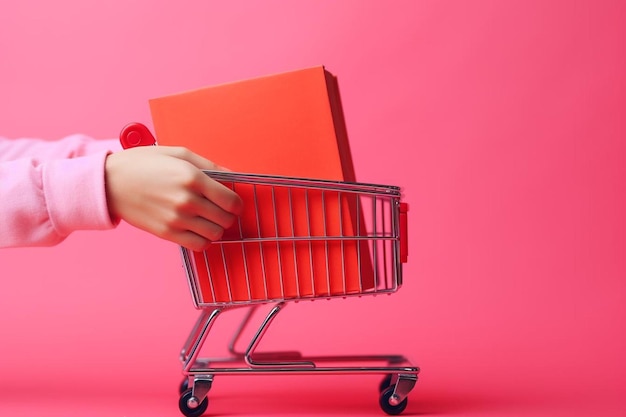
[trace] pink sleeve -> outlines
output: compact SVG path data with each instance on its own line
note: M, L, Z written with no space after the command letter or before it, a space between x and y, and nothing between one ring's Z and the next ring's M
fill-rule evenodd
M53 142L30 139L19 139L11 140L0 138L0 247L41 246L55 245L77 230L102 230L114 228L116 224L109 216L106 198L104 168L106 156L121 147L117 140L95 140L82 135L75 135Z

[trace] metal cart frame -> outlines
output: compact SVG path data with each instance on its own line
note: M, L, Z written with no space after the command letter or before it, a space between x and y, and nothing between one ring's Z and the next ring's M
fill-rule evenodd
M215 245L257 245L261 248L266 245L292 244L310 242L367 242L370 254L362 253L362 260L368 258L373 264L375 285L352 293L295 295L290 297L284 294L277 298L238 300L230 299L221 302L205 301L198 280L198 269L206 266L194 262L192 251L181 247L181 254L194 304L201 312L181 351L180 358L185 378L180 387L179 409L187 417L201 416L208 407L208 393L216 375L283 374L384 374L379 387L380 394L379 403L383 411L391 415L400 414L406 407L408 394L414 388L420 370L402 355L304 356L298 352L256 352L257 347L271 324L288 303L308 299L328 299L393 293L402 286L402 264L407 258L406 229L407 204L401 202L401 193L399 187L214 171L206 171L207 175L236 190L242 186L253 187L255 199L272 195L274 213L261 213L255 201L256 217L269 216L280 222L275 196L279 189L290 191L301 190L310 201L317 197L324 201L334 196L336 202L351 198L360 217L356 229L350 234L315 236L278 236L263 236L260 232L254 237L244 237L242 232L238 238L213 243ZM228 345L229 357L203 358L199 354L217 318L224 312L241 307L249 308ZM235 347L260 304L274 304L244 351L237 351ZM256 190L269 187L270 192L262 193ZM369 207L367 215L362 214L364 207ZM289 198L289 212L294 211ZM367 367L362 363L379 363Z

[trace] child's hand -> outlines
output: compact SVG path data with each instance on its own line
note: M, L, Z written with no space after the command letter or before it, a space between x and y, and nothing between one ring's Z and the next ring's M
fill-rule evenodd
M213 241L220 239L225 229L232 225L242 210L242 201L236 193L204 174L201 169L223 169L212 162L184 148L159 146L132 148L112 154L107 157L105 168L107 201L110 213L113 219L122 219L136 227L193 250L203 250Z

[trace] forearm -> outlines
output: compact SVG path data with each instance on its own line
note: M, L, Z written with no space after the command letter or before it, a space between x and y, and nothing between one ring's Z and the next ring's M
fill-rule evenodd
M113 228L115 224L111 221L107 206L105 189L104 166L108 151L100 151L89 155L66 159L55 159L43 162L35 158L24 158L0 163L0 247L41 246L56 245L76 230L101 230Z

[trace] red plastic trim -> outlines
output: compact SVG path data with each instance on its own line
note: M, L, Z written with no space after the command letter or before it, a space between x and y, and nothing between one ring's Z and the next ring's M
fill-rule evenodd
M123 148L126 149L141 146L151 146L156 144L156 140L150 131L145 125L138 123L130 123L124 127L120 133L120 141Z
M406 263L408 260L408 217L407 213L409 208L407 203L403 203L401 202L399 206L399 217L400 227L399 231L400 247L400 259L402 263Z

